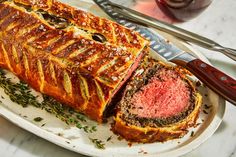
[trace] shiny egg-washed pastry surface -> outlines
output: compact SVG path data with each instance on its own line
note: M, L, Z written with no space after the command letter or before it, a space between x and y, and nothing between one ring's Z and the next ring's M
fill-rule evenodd
M143 38L137 33L130 30L111 21L74 8L57 1L51 0L14 0L10 1L2 1L0 4L0 67L7 69L26 82L35 89L41 92L51 96L83 113L96 121L102 122L104 110L116 92L136 67L148 43L148 41Z

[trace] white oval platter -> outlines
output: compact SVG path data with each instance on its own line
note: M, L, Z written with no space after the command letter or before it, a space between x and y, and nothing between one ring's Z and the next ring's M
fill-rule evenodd
M112 156L116 157L121 156L156 156L160 157L179 156L188 153L197 147L205 141L215 132L222 120L225 109L225 100L224 100L206 87L201 87L199 90L203 96L203 103L213 106L207 110L208 115L202 111L205 109L203 104L198 121L198 127L190 129L188 134L182 138L162 143L142 144L132 144L130 147L129 143L124 140L118 140L118 136L114 135L110 130L111 119L107 124L101 124L99 125L91 121L87 121L88 125L97 125L97 131L93 133L87 133L73 126L69 126L57 118L52 114L38 108L31 106L24 108L17 104L11 101L2 88L0 88L1 101L0 108L0 114L20 127L34 134L60 146L75 152L86 155L95 156ZM92 1L72 0L68 1L64 0L62 1L71 5L90 12L100 16L107 17ZM191 48L191 46L181 42L168 35L162 34L166 38L173 43L176 44L183 49L187 50L199 58L207 62L209 61L200 53ZM102 140L105 144L105 149L97 149L89 139L90 138L96 138ZM43 117L42 121L36 123L33 119L36 117ZM14 80L18 79L12 74L8 72L7 76ZM154 56L161 59L158 55L153 53ZM34 92L37 96L41 93ZM194 132L194 136L190 136L192 132ZM111 137L109 141L106 140Z

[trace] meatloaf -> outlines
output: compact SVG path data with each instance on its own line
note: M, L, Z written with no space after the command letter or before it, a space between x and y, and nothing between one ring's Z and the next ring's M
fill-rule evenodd
M10 1L0 0L0 68L6 68L39 92L49 95L83 113L92 119L102 123L103 119L103 114L111 99L136 68L146 49L148 42L137 33L126 28L114 22L74 8L55 0L8 0Z
M158 141L162 142L168 140L182 137L187 133L187 129L195 124L198 117L200 105L201 105L201 96L194 88L191 81L177 68L168 66L160 62L154 61L156 60L146 58L141 64L134 75L130 79L127 84L120 102L118 106L114 124L112 130L117 134L129 141L135 142L148 143Z

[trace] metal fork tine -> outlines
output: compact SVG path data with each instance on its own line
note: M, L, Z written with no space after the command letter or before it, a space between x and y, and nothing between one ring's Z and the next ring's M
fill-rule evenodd
M115 3L108 1L107 1L109 5L113 7L115 11L126 16L123 16L127 19L139 24L146 26L150 26L157 29L161 30L179 38L184 40L195 44L202 47L206 48L210 50L221 52L232 59L236 61L236 50L231 48L226 48L212 40L194 33L175 26L158 20L156 19L141 13L131 9Z

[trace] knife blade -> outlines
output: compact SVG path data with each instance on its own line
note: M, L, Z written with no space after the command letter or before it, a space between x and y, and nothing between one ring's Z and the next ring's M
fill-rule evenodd
M153 32L149 28L138 25L138 21L136 22L128 20L108 3L110 2L106 0L93 0L98 6L112 18L119 23L127 27L140 33L144 37L150 40L150 47L157 53L163 57L167 60L173 62L186 68L200 80L215 92L236 106L236 80L227 75L210 65L197 58L192 55L165 41L163 37L158 34Z
M115 12L125 16L125 19L127 19L136 23L138 22L141 25L152 27L162 31L168 33L185 41L188 42L192 43L207 49L220 52L232 59L236 61L236 50L234 49L225 47L219 44L212 40L195 33L191 32L175 26L156 19L144 14L116 3L110 2L112 1L107 0L108 4L112 7Z

